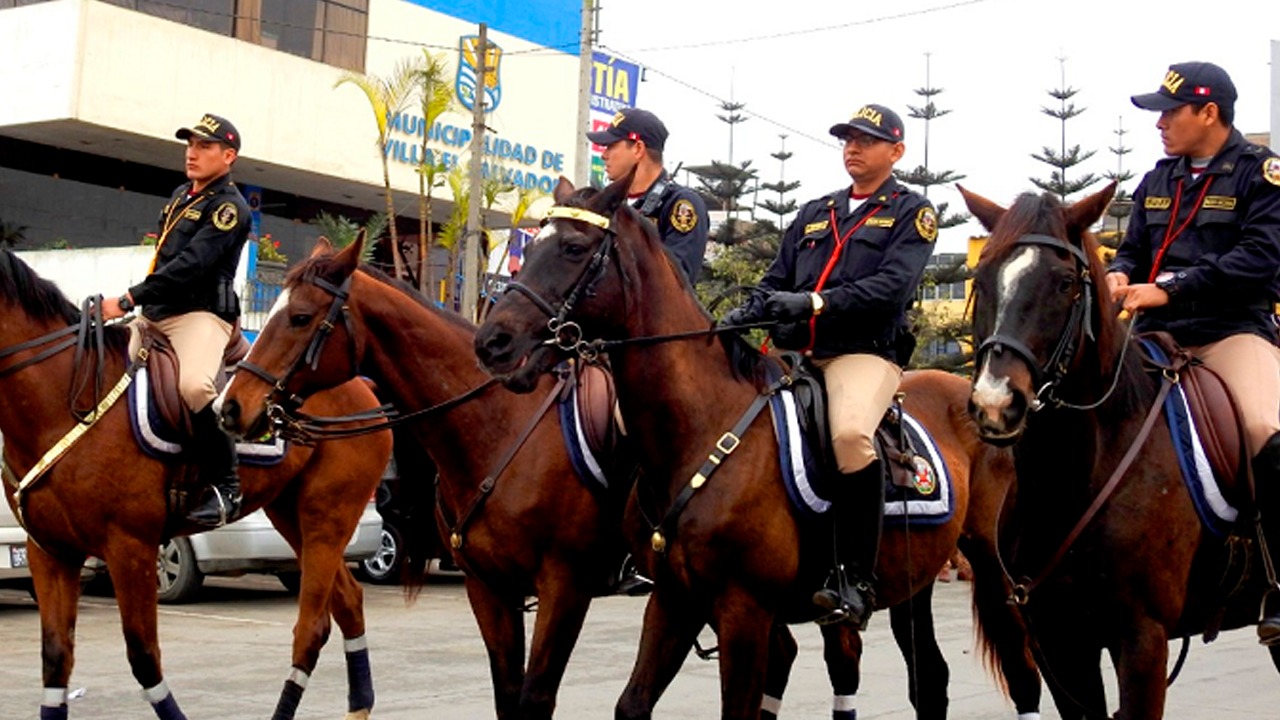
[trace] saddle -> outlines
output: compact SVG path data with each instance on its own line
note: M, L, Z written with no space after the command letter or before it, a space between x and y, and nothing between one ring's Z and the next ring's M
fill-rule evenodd
M1162 371L1172 366L1182 365L1179 375L1179 383L1184 393L1188 408L1207 458L1215 476L1223 486L1224 494L1231 496L1237 505L1250 505L1252 501L1252 489L1240 481L1240 475L1248 460L1236 405L1221 377L1179 345L1168 333L1162 332L1142 333L1139 338L1155 344L1170 361L1167 366L1148 357L1144 359L1147 364Z
M136 328L140 335L141 344L136 363L147 368L151 400L165 424L179 432L185 438L192 437L192 414L179 394L179 361L167 336L156 327L148 323L142 323ZM231 336L223 355L223 372L215 384L220 391L228 381L232 370L249 353L250 343L243 335L238 322L233 326Z
M599 365L574 362L573 366L577 388L576 398L578 415L588 447L597 458L612 458L626 434L617 410L617 397L612 374Z

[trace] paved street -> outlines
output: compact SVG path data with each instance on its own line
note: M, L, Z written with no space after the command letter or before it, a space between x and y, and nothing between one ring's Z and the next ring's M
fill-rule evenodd
M191 720L269 717L288 666L294 603L273 577L250 577L235 579L209 578L200 603L161 608L161 633L168 681ZM399 588L366 586L366 609L378 701L374 715L378 720L419 720L423 718L492 718L487 660L458 579L434 578L415 605L406 607ZM1217 720L1274 720L1280 713L1280 680L1250 632L1232 632L1208 647L1194 643L1185 672L1171 691L1169 718ZM610 598L595 604L560 691L559 719L607 718L631 668L644 599ZM134 720L151 717L127 668L115 605L111 598L89 597L82 601L73 689L84 689L72 705L71 717L96 720ZM939 635L952 672L952 718L1013 718L1015 714L973 657L968 584L940 584L936 596ZM35 717L40 695L37 611L25 594L4 590L0 592L0 711L2 718ZM882 614L877 616L869 633L859 718L911 719L902 665ZM830 697L815 626L795 627L801 650L783 706L784 718L829 718ZM718 716L717 665L691 658L657 709L658 718L710 718ZM345 713L345 676L340 645L334 638L327 647L301 705L298 718L335 720ZM1045 719L1059 717L1046 708Z

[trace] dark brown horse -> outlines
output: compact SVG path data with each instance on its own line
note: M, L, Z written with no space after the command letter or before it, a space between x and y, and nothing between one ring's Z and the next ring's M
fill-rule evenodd
M723 718L757 718L770 691L766 681L771 625L813 619L817 613L809 598L822 580L822 552L801 554L802 519L792 508L780 477L778 452L769 420L759 415L737 439L726 435L760 393L768 360L735 336L687 338L661 343L648 339L706 331L711 322L657 238L654 228L625 203L625 183L616 183L600 193L577 192L563 179L554 196L561 211L532 246L520 275L522 294L507 293L494 308L476 338L476 350L483 363L515 388L528 387L565 354L595 355L587 337L618 343L609 351L625 426L639 446L643 472L627 520L635 551L657 582L648 604L635 669L615 711L618 718L647 718L682 663L699 629L708 622L719 636ZM947 672L933 635L930 601L933 580L954 549L968 518L992 521L993 511L969 512L977 502L994 509L1010 469L984 482L981 492L970 493L972 472L991 460L995 470L1002 456L983 447L965 413L966 382L940 373L922 373L905 379L906 409L928 428L953 472L956 512L948 522L930 527L887 527L879 565L878 602L891 609L891 623L914 679L911 696L920 717L945 717ZM1012 613L989 612L1003 668L1022 712L1036 711L1040 685ZM844 624L824 626L828 664L837 696L834 718L850 718L858 680L859 635ZM966 549L980 579L993 578L990 533ZM704 484L695 473L717 447L724 457ZM670 523L659 521L683 493L689 501ZM650 537L661 524L666 546Z
M969 209L992 233L975 276L974 328L979 348L971 409L986 439L1015 446L1017 484L1007 507L1000 545L1038 651L1037 657L1064 719L1109 717L1099 664L1102 650L1110 652L1119 680L1119 719L1160 719L1164 712L1168 639L1257 623L1260 599L1257 569L1234 596L1223 586L1241 582L1241 541L1214 536L1200 520L1184 480L1158 395L1170 372L1144 367L1143 354L1115 314L1089 227L1099 219L1111 198L1115 185L1066 207L1051 195L1021 194L1009 209L963 190ZM1237 503L1248 495L1228 490Z
M167 498L183 468L146 456L134 440L123 398L105 410L69 450L23 489L21 511L31 537L29 555L41 620L44 697L41 720L67 718L66 691L72 670L81 567L89 555L104 559L113 578L131 670L161 720L184 718L162 675L157 630L157 551L173 508ZM292 665L275 717L290 719L329 632L331 615L346 641L350 688L350 718L367 718L373 699L362 608L362 591L343 561L343 551L391 455L390 432L381 432L361 438L323 443L314 448L292 447L282 463L269 468L241 467L247 512L263 506L272 522L299 555L302 574ZM13 505L15 487L59 441L79 425L69 406L93 408L98 402L92 368L87 383L73 381L74 348L56 349L85 318L56 288L8 251L0 250L0 417L0 434L4 434L5 495ZM90 366L101 357L104 390L116 387L125 372L128 331L120 325L104 328L103 347L80 358ZM342 415L370 410L379 404L367 384L355 381L309 402L309 412Z
M333 256L325 243L289 277L285 291L244 366L253 373L241 372L224 393L223 422L254 435L267 425L266 401L311 393L361 373L376 380L382 393L404 413L433 411L397 430L423 446L440 469L438 520L458 538L453 557L465 570L468 595L489 655L499 718L546 718L553 714L558 688L593 595L601 592L624 543L618 527L628 486L605 493L593 491L576 478L564 444L559 415L544 406L554 387L545 379L532 396L509 393L478 368L472 351L475 328L456 315L431 309L416 292L374 270L358 266L359 242ZM776 626L769 682L772 696L780 698L797 648L785 626ZM527 596L538 596L533 637L526 666L524 616ZM830 652L842 659L845 649L837 644Z

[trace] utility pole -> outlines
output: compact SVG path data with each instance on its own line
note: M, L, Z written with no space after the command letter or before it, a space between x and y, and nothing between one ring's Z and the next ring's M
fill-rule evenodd
M477 318L478 291L480 274L479 261L480 254L479 243L483 234L481 230L481 200L483 137L486 128L484 114L485 95L488 67L487 25L480 22L477 53L477 74L473 98L473 112L472 135L470 147L468 215L463 249L462 316L474 322Z
M581 19L580 42L580 65L577 128L575 135L575 159L573 180L576 187L587 187L590 179L590 150L586 135L590 121L590 105L594 59L593 43L595 28L595 0L583 0Z

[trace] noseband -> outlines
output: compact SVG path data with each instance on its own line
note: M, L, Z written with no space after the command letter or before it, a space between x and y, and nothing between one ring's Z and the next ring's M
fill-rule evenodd
M975 359L975 366L981 368L988 352L1009 350L1026 362L1033 373L1033 385L1038 388L1032 410L1038 410L1044 406L1046 400L1057 405L1059 401L1053 397L1053 391L1065 378L1078 353L1084 338L1091 340L1095 338L1092 323L1092 307L1095 293L1087 256L1083 250L1059 238L1041 234L1029 234L1017 238L1014 245L1042 246L1064 251L1071 255L1082 284L1081 291L1075 295L1067 322L1053 351L1042 365L1028 346L1019 339L999 333L991 335L979 345Z
M237 367L245 370L272 385L272 391L267 400L279 399L293 410L302 405L304 399L294 394L287 394L285 387L294 374L305 364L313 371L318 367L322 349L341 315L351 340L350 357L353 369L356 365L355 338L347 305L352 277L348 276L340 287L319 276L311 278L311 283L332 294L334 298L324 319L317 327L308 344L306 351L295 360L283 376L278 378L260 366L245 360L240 361Z
M585 297L592 297L607 268L607 262L615 244L616 234L611 219L583 208L556 206L547 211L546 219L563 218L587 223L603 230L606 236L558 309L521 282L515 281L508 283L504 291L516 291L528 299L541 311L549 317L548 328L553 335L545 343L566 352L583 351L586 345L581 327L577 323L567 319L578 302Z

